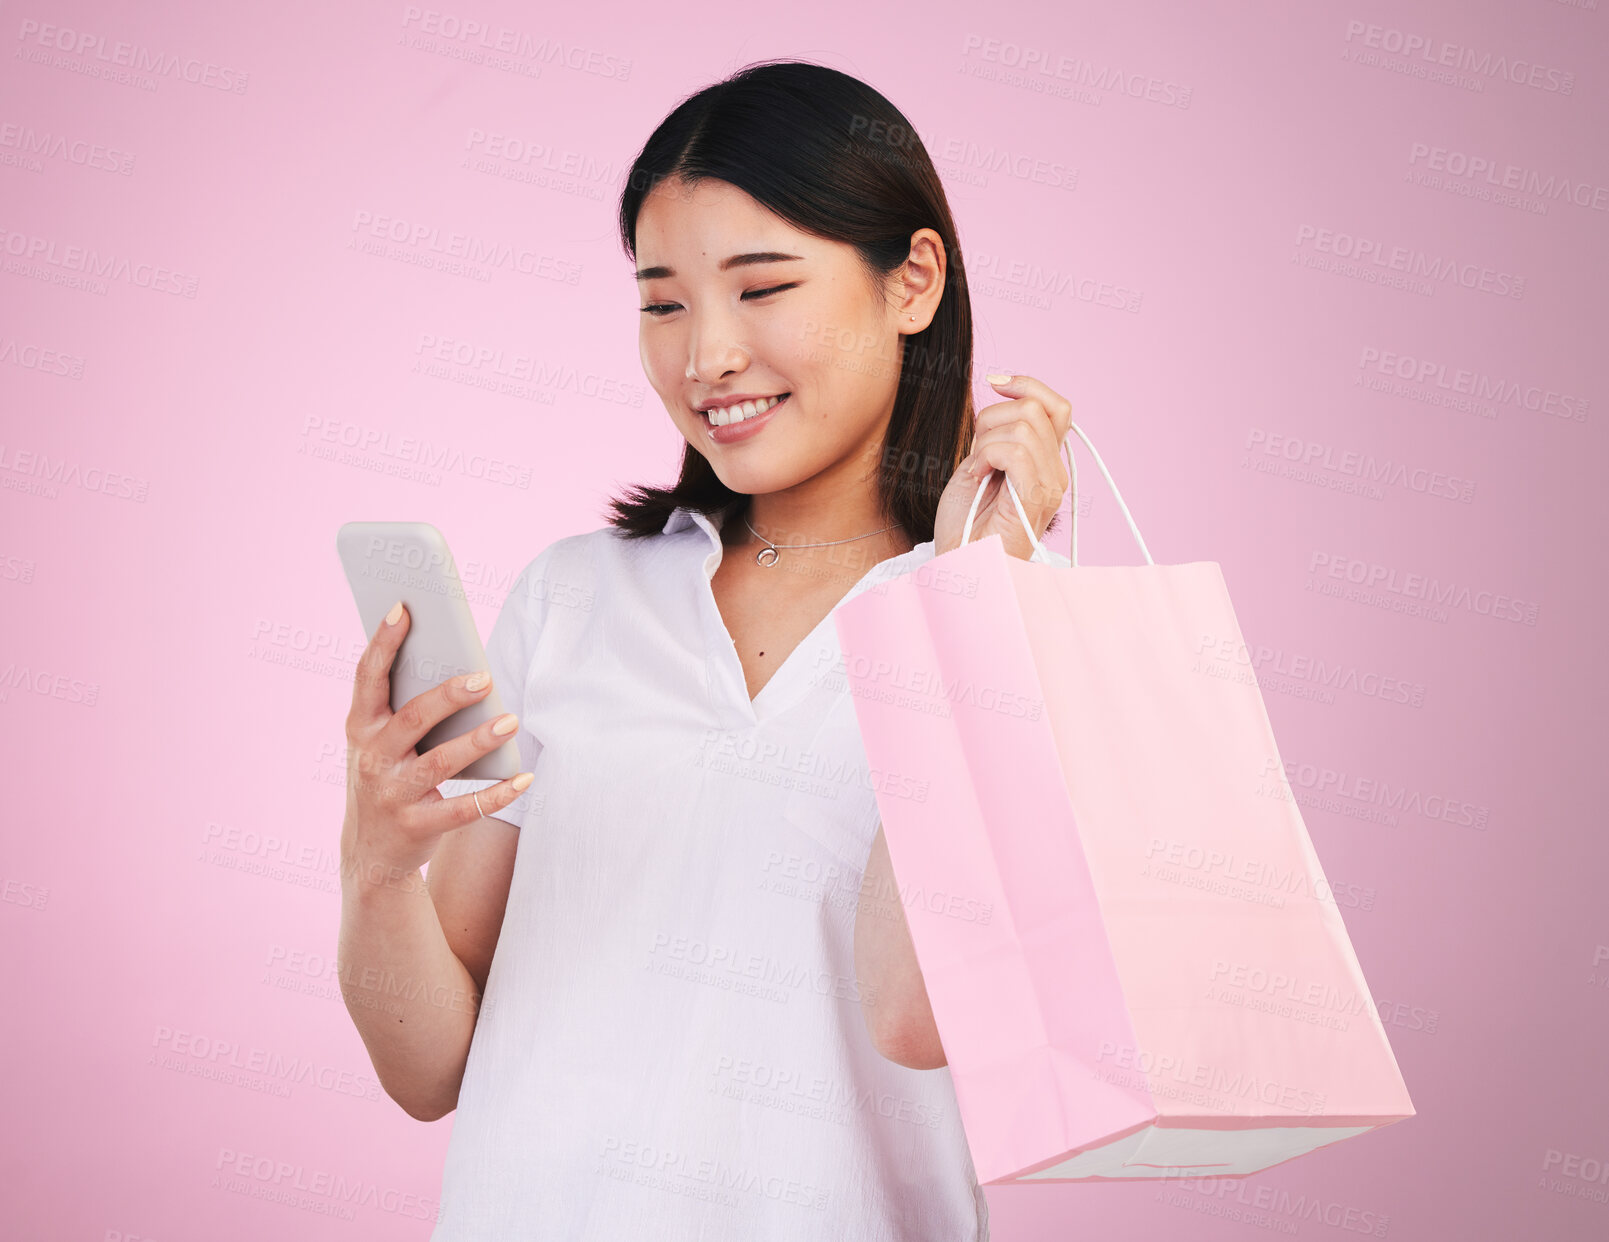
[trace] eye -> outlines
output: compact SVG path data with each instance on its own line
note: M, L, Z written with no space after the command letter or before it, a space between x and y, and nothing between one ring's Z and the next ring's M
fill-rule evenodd
M765 289L757 290L748 292L742 295L744 299L763 297L795 287L798 282L793 282Z
M748 291L741 295L744 300L767 297L778 292L796 287L799 282L792 282L763 289ZM640 308L641 312L657 318L665 316L679 308L676 303L656 303Z

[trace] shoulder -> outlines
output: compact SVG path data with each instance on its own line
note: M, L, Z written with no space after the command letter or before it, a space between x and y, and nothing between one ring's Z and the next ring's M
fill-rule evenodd
M551 542L526 565L517 578L510 595L519 594L525 607L544 612L552 605L590 613L594 601L614 583L637 574L644 560L660 552L678 536L664 533L638 538L629 538L611 524L565 536Z
M563 537L550 544L532 563L532 567L546 573L566 575L577 578L585 576L600 580L626 566L651 558L682 538L677 534L663 532L643 537L629 537L614 525L605 525L595 529Z

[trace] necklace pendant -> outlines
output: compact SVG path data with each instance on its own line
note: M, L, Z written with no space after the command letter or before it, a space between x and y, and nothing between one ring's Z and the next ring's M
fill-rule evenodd
M773 546L768 546L757 553L756 558L757 564L764 567L773 566L779 559L779 551Z

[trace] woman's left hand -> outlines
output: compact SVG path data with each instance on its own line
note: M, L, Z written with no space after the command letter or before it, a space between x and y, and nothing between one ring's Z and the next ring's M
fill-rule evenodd
M1008 553L1026 561L1034 551L1002 477L989 482L993 470L1005 470L1037 535L1042 535L1060 505L1070 481L1061 459L1061 447L1071 423L1071 402L1034 377L1021 375L988 382L1009 399L978 411L971 454L961 462L941 496L935 520L935 556L959 547L966 518L978 486L988 488L974 518L970 541L999 533Z

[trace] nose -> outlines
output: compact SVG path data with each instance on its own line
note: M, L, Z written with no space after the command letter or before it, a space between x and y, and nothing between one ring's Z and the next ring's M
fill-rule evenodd
M728 375L746 368L749 355L739 339L733 323L720 315L709 313L693 316L689 334L686 378L691 382L708 385L716 383Z

